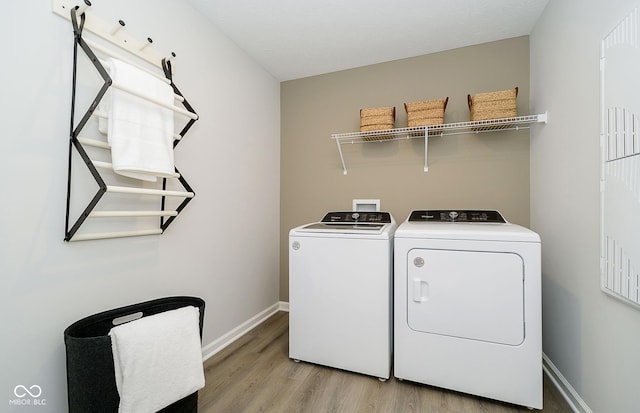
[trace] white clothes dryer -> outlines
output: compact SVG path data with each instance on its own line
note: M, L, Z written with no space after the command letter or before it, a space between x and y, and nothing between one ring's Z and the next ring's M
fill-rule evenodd
M384 380L390 377L392 357L392 335L393 235L397 226L391 215L386 212L330 212L319 222L301 226L291 230L289 236L289 354L290 358L374 376Z
M537 234L523 227L506 222L498 211L460 210L415 210L396 230L394 244L394 376L399 378L534 408L542 409L541 287L541 242Z

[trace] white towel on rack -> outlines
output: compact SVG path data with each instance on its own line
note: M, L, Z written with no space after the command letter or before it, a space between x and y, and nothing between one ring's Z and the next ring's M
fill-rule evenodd
M97 110L106 113L108 115L110 108L110 89L108 89L98 104ZM103 117L98 117L98 131L106 136L108 133L108 117Z
M204 387L205 382L199 331L199 308L188 306L139 319L112 328L109 334L111 338L116 384L120 399L118 413L135 413L156 412L176 401L181 399Z
M173 111L112 86L110 90L110 105L107 136L111 149L113 169L118 174L154 182L157 176L170 176L174 173L173 140L174 126ZM110 74L114 83L134 91L138 94L170 105L174 104L174 94L171 86L159 79L131 65L113 58L109 58Z

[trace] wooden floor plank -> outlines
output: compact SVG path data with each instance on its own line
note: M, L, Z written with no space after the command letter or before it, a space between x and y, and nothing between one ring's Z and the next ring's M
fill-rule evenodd
M288 358L288 312L279 312L206 361L205 366L206 387L199 392L199 413L206 413L297 413L301 412L320 413L386 413L391 412L418 413L529 413L528 408L400 380L393 377L384 383L377 378L303 362L297 363ZM570 408L545 375L544 384L544 413L572 413Z

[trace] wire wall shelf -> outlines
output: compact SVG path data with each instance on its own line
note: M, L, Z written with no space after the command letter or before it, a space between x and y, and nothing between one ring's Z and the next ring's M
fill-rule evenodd
M436 125L400 128L365 132L355 132L332 134L331 139L335 140L341 160L343 169L343 175L347 175L347 169L341 145L377 142L387 142L396 140L419 139L425 139L425 154L424 171L428 172L428 137L466 134L474 134L488 132L512 130L529 129L534 123L547 123L547 112L536 115L530 115L506 118L476 121L459 122Z

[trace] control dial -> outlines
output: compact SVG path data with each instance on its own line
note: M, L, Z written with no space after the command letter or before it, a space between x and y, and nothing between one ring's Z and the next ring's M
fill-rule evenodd
M455 211L451 211L450 213L449 211L449 218L452 220L450 221L455 221L458 217L459 213Z

